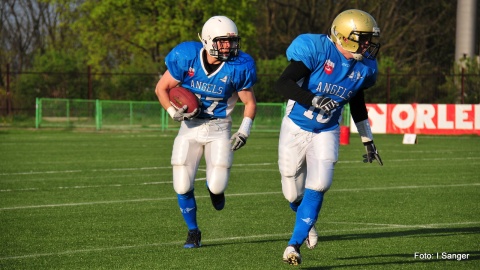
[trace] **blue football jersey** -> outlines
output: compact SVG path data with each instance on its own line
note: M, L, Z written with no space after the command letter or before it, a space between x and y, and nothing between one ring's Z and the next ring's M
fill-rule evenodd
M300 61L304 63L312 72L309 77L304 78L297 83L306 90L323 97L329 97L339 103L339 107L329 115L324 114L310 104L302 104L289 99L286 114L300 127L305 130L316 133L336 129L341 120L341 114L344 106L360 89L368 88L374 85L377 77L377 64L376 60L363 59L361 62L353 59L347 60L338 50L335 45L326 34L302 34L295 39L288 48L286 54L288 60Z
M167 56L165 60L166 66L173 77L180 82L181 86L188 89L194 93L202 102L200 118L226 118L231 114L238 99L238 91L242 91L243 89L253 87L257 80L255 63L252 57L241 51L237 57L230 61L222 62L216 71L209 75L204 66L201 56L204 50L201 42L184 42L176 46Z

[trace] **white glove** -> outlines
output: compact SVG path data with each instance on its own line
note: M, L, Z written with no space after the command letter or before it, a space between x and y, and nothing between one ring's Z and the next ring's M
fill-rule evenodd
M323 111L328 115L330 115L332 111L336 109L339 105L339 103L332 99L328 97L315 96L312 100L312 104L314 107L319 109Z
M200 110L198 108L193 111L194 112L188 113L184 112L189 108L187 107L189 106L185 105L183 107L177 110L175 108L171 107L169 107L167 111L174 120L180 122L185 120L189 120L195 117L199 114Z
M231 146L232 144L231 149L233 151L235 151L239 149L245 145L247 140L248 136L240 132L237 132L231 136L230 140Z
M250 131L253 121L252 119L248 117L244 117L239 129L236 133L231 136L230 141L230 142L232 146L230 150L235 151L239 149L245 145L248 137L249 137L250 133Z

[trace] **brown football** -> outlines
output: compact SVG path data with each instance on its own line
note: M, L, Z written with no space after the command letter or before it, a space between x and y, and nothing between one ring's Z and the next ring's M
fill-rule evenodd
M187 110L187 114L192 112L197 108L199 107L199 102L197 97L192 92L187 89L183 87L174 87L169 90L169 97L172 104L176 109L179 109L186 105L188 106Z

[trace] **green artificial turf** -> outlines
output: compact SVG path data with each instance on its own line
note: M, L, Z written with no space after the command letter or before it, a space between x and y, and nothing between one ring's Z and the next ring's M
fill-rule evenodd
M326 194L318 222L319 243L316 249L301 248L303 263L299 266L285 265L281 259L293 228L294 216L282 194L277 162L278 133L252 133L245 147L236 152L226 195L226 208L222 211L213 210L205 185L205 166L202 160L195 185L199 225L202 232L202 247L198 249L183 249L187 229L180 214L172 184L170 158L175 132L91 132L43 130L0 130L0 269L305 269L480 269L480 140L478 136L418 136L418 145L403 145L401 135L375 135L375 142L385 165L362 163L363 147L356 134L351 134L350 145L342 145L332 187ZM458 261L453 257L469 256Z

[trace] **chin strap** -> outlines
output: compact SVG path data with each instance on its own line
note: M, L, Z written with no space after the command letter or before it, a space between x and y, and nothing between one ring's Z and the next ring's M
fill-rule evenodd
M352 53L354 59L358 61L362 61L364 57L363 56L362 54L354 53Z
M362 61L364 57L363 56L362 54L355 53L348 51L352 54L354 59L358 61ZM337 40L336 44L338 45L344 50L349 51L347 50L342 46L342 45L340 41L341 40L337 38Z

